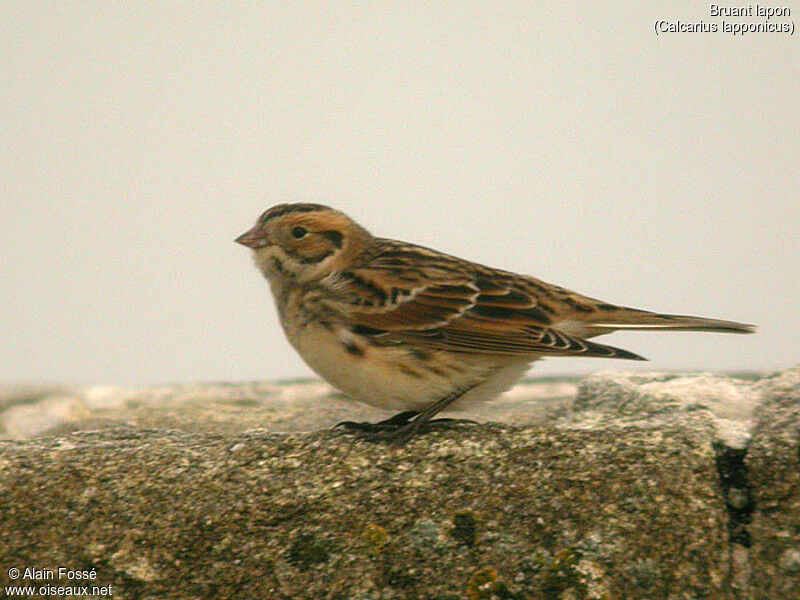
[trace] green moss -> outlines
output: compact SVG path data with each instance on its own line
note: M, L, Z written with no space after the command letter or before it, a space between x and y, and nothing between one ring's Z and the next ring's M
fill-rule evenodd
M473 573L467 585L467 597L471 600L482 600L491 598L491 588L496 582L498 578L497 571L490 567L485 567Z
M368 524L365 528L362 536L368 553L372 556L376 557L382 554L389 540L388 534L384 528L378 525L372 524Z
M474 572L467 585L466 593L469 600L520 600L524 597L521 594L513 592L505 582L499 578L496 570L491 567L485 567Z
M581 556L579 552L572 549L558 551L549 563L544 565L537 579L537 586L544 600L559 600L568 589L576 600L584 600L588 594L588 587L577 568Z

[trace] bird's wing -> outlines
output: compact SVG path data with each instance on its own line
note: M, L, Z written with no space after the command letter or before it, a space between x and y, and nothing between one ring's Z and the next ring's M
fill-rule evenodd
M345 325L358 334L382 339L388 343L408 341L427 347L470 353L531 356L554 355L642 359L627 351L591 342L557 329L551 309L545 310L540 305L536 281L497 271L423 249L431 254L418 256L409 264L409 259L396 252L373 259L369 263L338 274L331 282L336 313L347 315Z

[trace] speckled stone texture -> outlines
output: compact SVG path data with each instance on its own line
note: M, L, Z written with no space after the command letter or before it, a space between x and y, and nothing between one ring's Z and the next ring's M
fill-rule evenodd
M751 550L753 598L768 600L797 600L800 596L800 368L780 373L763 381L763 400L756 414L757 419L746 461L751 485L754 492L755 509L750 527L753 543Z
M0 439L25 439L64 434L73 431L112 428L127 424L160 429L168 428L191 432L238 433L255 429L288 432L328 428L343 420L381 420L392 413L349 401L324 382L317 380L296 380L280 382L180 384L142 387L100 386L49 387L45 386L0 386ZM477 406L462 416L481 421L497 421L518 424L530 424L550 419L569 410L578 386L574 379L523 381L496 401Z
M436 432L398 449L359 441L331 433L216 436L124 428L45 441L3 444L0 469L0 545L3 565L96 567L99 582L115 586L114 598L491 598L561 598L725 598L726 558L725 508L719 498L707 429L627 427L593 431L547 428L516 429L486 425L457 432Z
M0 586L9 585L9 567L97 569L96 585L112 585L114 599L186 598L475 599L704 599L797 598L800 573L798 465L799 368L764 378L607 374L584 380L574 398L552 393L547 410L533 407L536 395L513 393L494 408L505 422L432 432L401 447L370 443L330 430L279 432L242 426L256 414L289 415L266 420L273 430L313 405L252 384L248 386L202 386L162 392L163 403L151 391L105 392L61 389L56 394L88 410L88 419L70 422L99 426L95 431L50 429L48 437L0 442ZM190 415L217 395L251 416L226 420L213 432L213 410L198 411L199 427L189 426ZM337 400L321 389L314 401L331 400L323 421L354 417L354 412L337 412ZM24 403L9 401L6 406L50 405L47 393L26 394ZM124 417L97 421L95 412L115 404ZM510 405L522 415L517 425Z

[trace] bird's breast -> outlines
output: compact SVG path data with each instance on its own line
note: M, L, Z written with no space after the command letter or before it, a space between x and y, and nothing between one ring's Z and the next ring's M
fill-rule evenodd
M507 389L527 369L527 361L504 358L494 360L466 354L423 349L405 344L385 344L354 333L341 325L313 320L298 326L299 320L284 324L288 339L304 360L314 371L339 390L358 401L381 408L396 410L421 410L447 395L462 390L475 389L464 397L469 402L485 400ZM514 363L513 373L506 368Z

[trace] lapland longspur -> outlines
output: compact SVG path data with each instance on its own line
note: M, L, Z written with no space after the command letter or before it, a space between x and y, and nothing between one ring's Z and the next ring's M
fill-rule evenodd
M755 327L741 323L690 316L661 314L614 305L532 278L480 265L418 245L375 237L343 213L323 205L300 203L276 205L262 214L254 226L235 240L253 250L256 265L269 281L283 328L290 342L312 369L345 394L365 403L402 412L380 423L349 423L343 424L370 436L404 441L429 424L435 415L445 409L490 399L508 388L525 373L531 362L543 357L576 356L645 360L629 351L588 341L593 337L622 329L751 333Z

